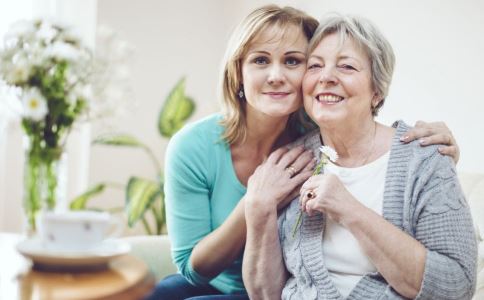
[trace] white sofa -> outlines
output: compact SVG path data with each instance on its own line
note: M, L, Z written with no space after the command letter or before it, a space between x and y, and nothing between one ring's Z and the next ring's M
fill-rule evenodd
M470 206L474 221L478 238L479 247L478 278L475 297L474 295L474 300L484 299L484 174L461 173L459 176L461 183L463 189ZM132 254L140 258L146 262L158 280L168 275L176 272L176 268L171 261L170 250L170 244L168 236L136 236L123 238L132 245Z

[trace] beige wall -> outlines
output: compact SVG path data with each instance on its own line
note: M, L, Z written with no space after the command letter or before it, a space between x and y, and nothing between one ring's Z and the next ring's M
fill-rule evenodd
M379 119L386 124L401 118L411 123L419 119L431 121L444 120L452 128L462 149L462 154L458 169L462 171L484 172L484 140L481 133L484 126L480 117L484 111L484 97L479 89L483 85L484 55L484 2L477 0L426 0L391 1L377 0L303 0L299 1L269 1L280 4L288 4L304 9L317 18L327 11L335 11L360 14L372 20L382 29L393 45L397 56L397 67L389 97ZM217 110L216 89L220 62L230 32L237 22L253 8L270 2L259 0L241 0L237 1L213 0L160 1L155 0L130 1L126 0L99 0L97 8L98 23L107 25L115 29L136 48L132 74L135 94L134 107L128 115L114 123L112 129L129 132L136 135L151 146L159 159L163 159L166 142L159 137L156 127L157 116L162 103L169 90L182 75L187 76L187 91L198 103L193 121ZM91 148L90 157L87 149L81 159L90 161L89 166L84 163L77 170L88 173L89 184L104 180L123 182L131 175L151 177L155 174L147 157L136 149L116 149L97 146ZM95 201L95 205L104 206L123 205L124 197L122 192L110 191ZM21 193L21 178L14 185L8 186L6 199L18 198ZM17 166L21 166L21 153L10 153L6 156ZM106 127L94 126L91 137L108 130ZM22 176L16 166L7 176ZM85 178L77 173L73 178Z
M217 110L218 106L216 92L220 61L224 52L226 40L233 25L232 15L238 10L228 1L165 1L151 0L137 1L101 0L98 7L98 22L116 29L136 49L132 75L135 95L135 105L131 113L114 124L117 131L127 132L137 136L151 147L160 161L163 161L166 141L159 136L156 125L157 119L162 103L172 87L182 76L186 76L187 93L197 101L197 108L192 120L196 120ZM148 157L138 149L118 149L96 146L92 148L90 180L93 183L105 180L117 182L127 182L130 175L135 175L154 178L155 172ZM110 190L92 203L101 206L115 206L124 203L124 195L122 191ZM96 127L93 136L108 129Z
M419 119L431 121L444 120L454 132L462 149L462 154L458 169L464 171L484 172L484 159L480 153L484 152L484 139L479 139L481 126L475 126L484 110L484 100L477 88L482 82L480 71L484 69L484 61L480 53L484 53L484 3L476 0L452 1L442 1L432 0L423 2L416 0L402 2L342 0L325 1L307 0L303 1L270 1L279 4L296 6L319 18L326 12L336 11L363 15L374 21L383 31L393 44L397 57L397 66L390 94L379 120L387 124L401 118L412 124ZM198 106L193 121L217 110L216 93L219 65L230 31L241 18L254 8L270 2L261 0L239 1L207 0L203 1L159 1L153 0L137 1L101 0L98 9L99 23L105 23L119 30L136 48L136 61L133 74L137 108L131 115L118 124L121 129L137 135L156 149L157 156L162 160L166 143L160 139L156 131L155 123L161 103L170 88L180 76L187 75L187 92L194 97ZM153 172L149 161L142 153L131 150L92 149L90 180L94 182L108 178L115 181L125 181L130 174L152 176ZM110 192L98 201L105 203L123 200L122 192Z

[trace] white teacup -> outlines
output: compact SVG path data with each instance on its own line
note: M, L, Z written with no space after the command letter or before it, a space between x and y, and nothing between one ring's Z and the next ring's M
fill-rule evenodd
M85 251L101 244L104 239L113 237L117 237L121 235L123 228L121 220L113 217L108 213L104 212L86 211L67 211L65 212L44 212L40 214L37 220L37 228L39 236L43 246L48 250L65 251Z

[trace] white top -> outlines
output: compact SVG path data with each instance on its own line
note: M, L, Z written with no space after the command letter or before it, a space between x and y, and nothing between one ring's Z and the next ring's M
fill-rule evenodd
M358 242L348 230L328 218L326 224L323 242L323 255L332 280L336 287L345 298L349 295L351 291L362 277L367 273L376 271L376 269L363 251ZM382 210L384 187L386 173L390 152L388 152L376 160L366 165L354 168L346 168L337 166L329 162L324 169L325 173L330 173L335 174L339 178L350 193L365 206L373 210L380 215L382 215Z

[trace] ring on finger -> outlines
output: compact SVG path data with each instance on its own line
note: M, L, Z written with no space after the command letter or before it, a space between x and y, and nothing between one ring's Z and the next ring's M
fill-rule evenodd
M285 171L289 172L291 178L292 177L297 173L297 172L295 168L293 168L295 167L291 165L287 167L286 166Z

